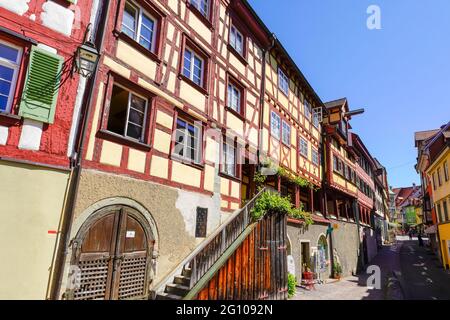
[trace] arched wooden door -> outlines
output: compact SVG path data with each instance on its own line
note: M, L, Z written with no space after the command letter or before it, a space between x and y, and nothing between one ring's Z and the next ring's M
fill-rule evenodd
M144 218L133 209L125 207L114 207L103 210L97 215L94 220L82 229L74 244L75 246L72 264L77 266L77 281L71 297L76 300L105 299L141 299L147 297L149 280L148 269L154 242L152 236Z

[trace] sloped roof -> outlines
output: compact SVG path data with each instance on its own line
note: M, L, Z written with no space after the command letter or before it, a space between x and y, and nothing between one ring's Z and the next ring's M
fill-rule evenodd
M327 109L336 107L340 107L344 105L347 101L347 98L342 98L335 100L324 103L324 104Z
M435 135L441 130L439 129L435 129L433 130L421 131L415 132L415 141L421 141L429 139Z

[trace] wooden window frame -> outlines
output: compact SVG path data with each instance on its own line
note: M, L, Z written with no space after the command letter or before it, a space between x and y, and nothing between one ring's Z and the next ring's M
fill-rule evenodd
M208 1L208 14L205 16L195 5L191 3L191 0L186 0L186 7L210 29L214 29L213 22L214 12L213 0L205 0Z
M281 129L282 123L281 117L277 112L273 110L271 111L270 120L270 131L271 137L279 141L281 140L281 135L282 127ZM272 125L272 121L274 114L279 120L279 129L277 135L278 136L274 135L274 131Z
M162 61L162 43L164 32L166 28L166 14L149 1L139 0L119 0L116 19L113 33L116 37L125 42L149 58L160 64ZM122 24L124 11L126 2L130 2L132 5L141 9L156 20L156 32L154 35L154 50L152 51L147 49L136 40L132 38L122 31Z
M318 166L320 165L320 158L318 150L312 146L311 147L311 160L313 164L313 165ZM317 163L315 163L314 158L314 151L317 156Z
M246 119L245 118L246 110L246 91L247 93L246 87L230 74L227 74L226 87L225 105L225 109L233 114L242 120ZM229 84L235 87L239 90L240 94L240 108L239 112L238 112L229 106L228 91Z
M299 151L299 155L308 160L308 153L309 145L308 140L301 136L299 138L299 147L298 145ZM303 149L302 144L303 140L306 144L306 148L305 146L306 154L303 153L302 150Z
M445 182L448 182L449 180L449 173L448 166L448 162L447 159L444 163L443 168L444 166L444 176Z
M291 146L291 125L286 121L282 119L281 124L281 140L282 144L283 144L289 147ZM286 142L284 140L284 132L285 134L284 124L286 124L289 129L289 136L288 140L290 141Z
M310 122L312 121L312 106L309 100L306 96L304 96L304 100L303 107L304 107L303 114L306 120ZM306 110L308 110L308 114L307 116ZM308 105L309 107L309 108L307 107Z
M248 40L252 35L247 31L248 29L238 16L234 12L230 12L230 22L228 30L228 43L227 47L244 65L248 65L248 57L249 47ZM232 28L235 28L237 32L241 33L243 40L243 46L242 50L243 50L242 54L237 51L231 44L231 34Z
M108 76L107 85L105 94L105 98L103 102L103 109L101 123L99 131L96 133L97 137L102 139L107 140L134 148L143 151L150 151L151 147L150 141L151 141L152 124L154 115L155 103L154 94L144 89L128 79L109 71ZM145 124L143 128L143 137L142 141L123 135L112 132L107 129L109 117L111 96L114 85L118 85L128 91L135 93L139 96L144 97L147 101L147 106L145 119Z
M210 56L200 47L191 39L185 34L184 34L180 53L178 70L179 74L179 78L183 80L195 88L203 94L208 96L209 80ZM204 64L203 68L201 85L199 85L189 78L183 74L184 64L184 55L187 48L192 52L198 56L203 60Z
M441 169L439 166L437 169L438 185L440 188L442 185L442 180L441 173Z
M219 175L221 176L232 180L240 182L242 178L242 167L238 162L238 160L240 156L240 150L238 142L236 137L234 138L227 138L227 136L223 134L222 136L222 140L220 146L220 163L219 168L220 166ZM226 173L224 169L226 165L225 163L224 144L229 144L227 143L231 140L232 140L234 148L235 148L235 171L236 175L234 176L230 174Z
M170 147L170 159L177 162L199 169L203 170L205 165L205 142L206 140L204 135L205 133L205 123L202 121L193 117L187 113L181 110L177 109L175 112L172 133L172 139ZM178 119L182 119L183 121L193 123L197 122L201 123L200 130L200 134L201 136L199 140L199 145L201 149L200 152L200 158L198 163L194 161L187 159L189 158L182 157L174 153L176 136L177 123Z
M277 75L278 73L278 87L279 91L283 93L286 97L289 97L289 85L290 81L289 76L288 76L286 71L280 66L278 66ZM281 82L280 71L285 78L286 78L287 82L287 92L284 92L282 87L281 86Z
M20 34L7 30L0 30L0 41L7 44L9 46L21 48L21 56L14 87L11 94L12 96L12 101L10 102L9 111L0 111L0 125L8 127L19 124L22 117L17 114L19 109L19 104L25 82L25 79L29 62L29 57L31 46L37 44L35 41Z

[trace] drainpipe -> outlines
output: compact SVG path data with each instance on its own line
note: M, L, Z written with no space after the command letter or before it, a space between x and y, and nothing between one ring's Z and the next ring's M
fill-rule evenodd
M70 158L71 165L73 166L71 176L66 205L63 215L63 224L60 233L61 241L58 247L55 264L55 270L51 285L50 298L56 301L60 295L61 284L63 279L65 258L68 252L67 248L68 246L74 211L79 185L82 168L82 154L86 138L88 123L91 112L91 106L93 98L93 94L98 75L98 71L100 63L98 63L93 77L89 81L87 89L87 95L84 96L83 111L85 114L81 117L77 132L77 143L76 150ZM110 4L110 0L104 0L102 6L99 24L93 27L95 31L93 35L93 39L100 53L102 52L107 24L109 18Z
M276 37L272 32L271 39L271 44L267 48L262 50L263 55L262 70L262 76L260 94L260 102L259 125L258 145L257 156L257 167L260 168L261 164L260 158L261 154L261 151L263 147L263 139L262 132L263 134L264 114L264 109L265 105L264 105L266 78L266 55L272 50L275 45Z

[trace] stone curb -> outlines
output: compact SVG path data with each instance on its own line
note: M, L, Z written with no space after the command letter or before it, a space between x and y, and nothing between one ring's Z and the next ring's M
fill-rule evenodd
M385 301L386 300L404 300L404 296L405 297L401 283L401 275L397 272L393 271L391 276L388 276L386 287Z

